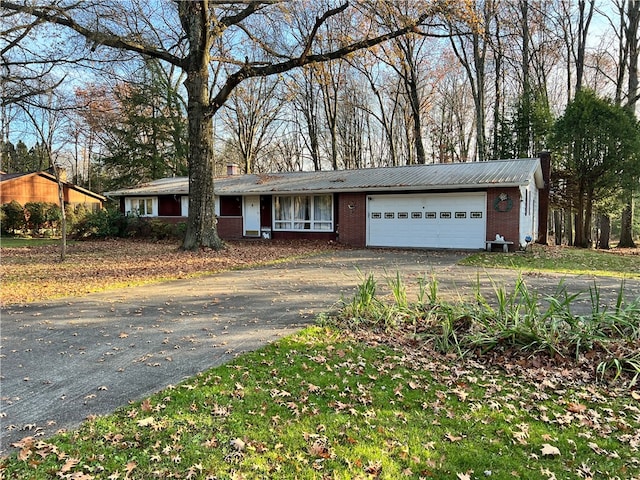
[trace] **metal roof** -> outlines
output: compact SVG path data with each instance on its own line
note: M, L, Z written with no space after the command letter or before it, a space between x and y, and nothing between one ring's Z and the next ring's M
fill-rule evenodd
M246 195L286 193L314 193L378 191L434 190L526 186L534 178L539 189L544 186L539 158L503 160L480 162L417 165L347 170L253 174L222 177L215 180L215 195ZM188 177L176 177L158 180L143 184L133 188L108 192L104 194L111 197L174 194L188 195Z

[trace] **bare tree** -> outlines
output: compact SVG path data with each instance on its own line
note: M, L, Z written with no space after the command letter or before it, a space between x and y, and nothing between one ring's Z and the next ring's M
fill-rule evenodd
M454 21L449 24L453 34L451 38L451 45L455 54L463 66L467 74L475 107L476 121L476 130L477 160L482 161L486 160L487 149L486 144L486 84L487 54L489 49L491 24L495 19L496 0L488 0L479 5L475 6L471 16L463 21Z
M395 166L399 165L399 155L394 133L396 126L396 117L398 110L401 90L398 86L399 82L398 78L385 73L381 63L375 55L369 54L349 59L350 65L359 72L366 81L375 99L375 105L363 106L371 116L379 122L383 131L384 147L380 144L380 148L388 157L388 161L380 159L379 164Z
M233 138L232 146L238 152L243 165L244 173L253 173L256 159L259 155L268 145L273 136L274 127L284 103L276 95L276 89L278 82L267 77L262 77L248 82L236 88L228 103L228 113L225 117L227 127Z
M67 246L67 228L64 193L64 175L65 169L58 159L58 153L55 148L56 138L64 129L64 107L59 106L67 102L61 102L52 92L34 97L25 97L23 101L28 98L29 102L26 104L22 102L18 104L32 124L43 147L47 158L48 167L52 170L56 179L58 190L58 205L60 209L61 231L59 258L61 262L65 261Z
M321 138L320 115L320 90L314 79L315 79L314 70L310 67L303 67L295 72L295 75L290 75L291 80L287 82L288 91L293 98L293 106L295 121L299 128L299 133L305 145L305 149L311 157L313 168L316 171L322 170L322 161L320 147Z
M575 93L582 88L583 84L585 67L585 62L588 34L595 7L595 0L577 0L577 7L573 1L562 1L556 2L556 7L560 10L555 17L559 28L562 34L567 54L566 59L567 90L568 98L572 98ZM572 77L575 72L575 83L572 82Z
M315 65L313 68L315 76L319 84L320 88L324 116L329 134L330 146L330 156L331 166L333 170L338 170L338 126L339 106L341 103L341 95L346 84L346 72L348 65L344 62L336 61Z

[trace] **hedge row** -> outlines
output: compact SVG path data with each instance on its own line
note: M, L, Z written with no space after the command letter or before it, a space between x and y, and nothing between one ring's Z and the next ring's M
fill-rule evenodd
M186 230L185 223L169 224L156 220L151 220L131 215L123 216L117 209L109 208L93 212L81 205L74 207L66 206L65 213L67 224L67 231L70 237L78 239L128 238L144 238L160 240L165 239L182 239ZM61 229L61 213L60 208L57 204L44 202L29 202L23 206L15 200L10 203L4 204L0 207L0 225L2 234L17 235L39 236L56 235Z

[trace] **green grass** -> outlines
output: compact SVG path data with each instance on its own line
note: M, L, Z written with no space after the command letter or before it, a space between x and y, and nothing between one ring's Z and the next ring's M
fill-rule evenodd
M13 248L34 247L50 245L60 245L60 238L31 238L9 237L0 237L0 246L6 248ZM67 242L68 245L74 242L69 240Z
M517 373L447 357L411 355L382 346L368 346L343 337L334 329L314 327L202 374L145 400L125 407L112 415L89 420L78 430L49 439L25 442L19 454L0 461L3 478L22 479L76 478L93 479L156 478L239 479L466 478L585 478L585 472L599 472L598 478L640 478L637 447L640 422L637 405L626 395L588 383L568 388L557 379L552 382L532 382L521 379ZM558 448L560 455L543 455L544 444Z
M529 271L551 271L560 273L579 274L633 278L640 278L640 255L623 255L611 252L567 247L549 247L533 246L532 251L511 253L496 253L484 252L471 255L462 260L459 264L469 266L479 266L491 268L506 268Z

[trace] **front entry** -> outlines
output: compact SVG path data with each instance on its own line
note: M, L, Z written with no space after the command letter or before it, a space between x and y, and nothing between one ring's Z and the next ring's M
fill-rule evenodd
M243 199L243 235L246 237L260 237L260 196L245 196Z

